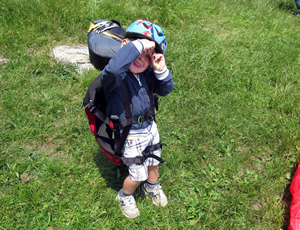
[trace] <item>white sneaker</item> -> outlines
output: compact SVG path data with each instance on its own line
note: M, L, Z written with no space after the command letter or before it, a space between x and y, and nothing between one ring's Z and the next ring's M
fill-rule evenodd
M167 204L168 203L167 198L164 193L159 184L158 184L153 188L155 189L151 189L144 183L142 187L142 191L143 190L145 194L149 195L152 199L152 200L155 205L165 207Z
M119 206L124 215L128 218L133 219L139 216L140 214L138 208L137 208L134 196L132 195L124 197L119 196L119 192L115 200L119 201Z

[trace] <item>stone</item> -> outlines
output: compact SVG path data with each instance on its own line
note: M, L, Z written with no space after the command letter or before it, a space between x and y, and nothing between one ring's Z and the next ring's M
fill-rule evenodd
M8 59L2 58L0 58L0 64L4 64L8 62Z
M81 74L82 73L87 70L94 69L95 69L89 60L89 56L88 47L84 46L69 46L65 45L63 46L56 46L53 50L53 55L55 59L64 64L69 64L75 66L77 72Z

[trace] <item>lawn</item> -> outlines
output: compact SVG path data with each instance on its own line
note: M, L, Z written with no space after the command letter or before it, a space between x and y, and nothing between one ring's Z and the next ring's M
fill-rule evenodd
M170 1L142 0L138 1L98 0L0 0L0 57L9 60L0 65L0 137L0 229L260 229L287 229L290 197L288 191L300 153L299 119L300 111L300 17L296 15L296 7L293 0L266 0ZM75 67L59 63L50 55L54 47L60 45L87 45L87 32L90 22L95 19L117 19L126 27L138 19L146 19L158 24L164 29L168 43L166 58L169 67L172 71L175 84L175 90L166 97L160 98L160 107L157 113L157 121L163 145L163 157L166 162L160 166L160 180L169 202L165 208L156 207L149 198L145 197L140 188L136 191L137 205L141 214L137 219L129 220L122 215L115 198L127 173L126 169L112 165L102 154L89 129L86 117L81 105L88 86L101 72L92 69L81 74L76 72Z

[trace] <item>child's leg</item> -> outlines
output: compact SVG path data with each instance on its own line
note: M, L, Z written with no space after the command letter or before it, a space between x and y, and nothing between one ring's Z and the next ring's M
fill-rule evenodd
M148 179L147 179L148 181L153 183L157 182L159 175L158 165L154 166L148 166Z
M123 183L123 192L128 195L129 195L133 194L136 189L140 184L142 182L138 182L130 180L129 176L127 176Z
M139 212L138 208L137 208L133 193L134 193L135 189L138 187L141 182L132 181L129 177L129 176L124 180L123 185L123 189L120 190L116 198L116 200L120 202L119 205L122 211L125 216L132 219L138 217L140 213Z
M116 200L119 201L119 206L126 217L133 219L139 216L139 211L136 205L136 202L134 196L134 192L141 182L146 180L148 175L147 170L148 172L148 167L144 165L131 164L126 166L128 166L129 176L125 178L123 184L123 188L119 192L117 196ZM125 146L123 154L124 157L135 157L141 155L142 148L139 140L128 140L129 136L128 137Z
M168 202L166 197L159 183L158 182L158 178L159 174L158 169L158 165L154 166L148 166L148 177L146 182L143 186L143 191L151 197L154 204L158 206L162 206L162 207L166 206Z
M148 168L143 165L130 165L129 167L128 165L129 175L125 179L123 183L123 187L119 192L117 196L116 200L119 201L119 205L122 211L125 216L132 219L138 217L139 215L139 211L136 205L136 202L134 196L134 192L141 182L147 179L147 170Z

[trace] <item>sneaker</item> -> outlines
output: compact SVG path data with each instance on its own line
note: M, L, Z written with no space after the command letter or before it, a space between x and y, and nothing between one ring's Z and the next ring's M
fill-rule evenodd
M133 219L139 216L140 214L138 209L136 205L135 199L133 195L130 195L125 197L121 197L118 192L118 194L115 200L119 201L119 206L123 214L128 218Z
M152 199L152 200L155 205L164 207L166 206L168 202L166 197L163 191L162 190L160 185L158 184L153 188L155 189L151 189L144 183L142 187L142 191L143 190L145 194L149 195Z

